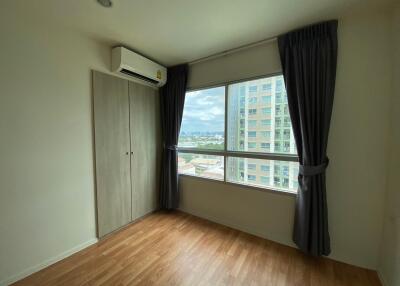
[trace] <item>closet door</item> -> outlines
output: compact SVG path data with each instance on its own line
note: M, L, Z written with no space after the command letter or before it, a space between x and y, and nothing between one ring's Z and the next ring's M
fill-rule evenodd
M117 229L131 221L131 193L130 170L130 145L128 81L114 77L98 72L93 72L94 116L95 131L96 175L98 236L101 237Z
M134 220L143 216L157 209L158 203L159 183L160 155L161 138L160 119L159 98L158 91L152 88L129 81L130 119L131 141L131 149L134 153L131 157L132 204L132 219Z

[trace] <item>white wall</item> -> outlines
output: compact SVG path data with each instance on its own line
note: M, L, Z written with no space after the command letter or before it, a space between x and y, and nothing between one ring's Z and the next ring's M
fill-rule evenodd
M378 260L382 228L387 164L386 166L391 88L391 25L389 13L384 11L371 11L360 14L351 13L339 19L339 52L336 90L328 151L331 160L327 173L327 182L330 230L332 246L331 258L368 268L376 269ZM293 245L291 240L294 204L294 197L267 192L262 192L226 184L181 176L182 210L286 244Z
M67 30L60 30L25 19L6 9L0 9L0 18L0 143L0 284L12 281L65 254L96 241L95 220L91 103L91 68L108 71L110 52L109 48L93 41L87 37Z
M392 101L391 117L390 150L388 160L388 177L386 205L384 228L384 232L382 244L381 262L379 268L379 273L387 286L395 286L400 285L400 189L399 185L400 163L400 129L399 125L400 119L400 33L400 5L394 9L393 18L393 35L394 39L393 54L393 68L394 72L393 81L393 85L394 89Z

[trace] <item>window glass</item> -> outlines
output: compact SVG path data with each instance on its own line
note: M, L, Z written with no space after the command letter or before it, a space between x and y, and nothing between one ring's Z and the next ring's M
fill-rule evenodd
M271 134L271 132L269 131L261 131L260 133L261 137L266 138L270 138Z
M248 170L256 170L257 165L255 164L253 164L249 163L248 166Z
M256 85L251 86L249 88L249 92L257 92L257 88L258 89Z
M252 104L256 104L257 102L257 97L252 97L249 99L249 103Z
M257 124L257 120L249 120L248 123L248 127L256 127Z
M271 101L271 97L286 97L282 76L271 77L228 85L228 90L227 123L228 127L227 142L227 150L234 151L246 151L272 153L296 154L294 138L291 134L292 132L290 119L289 115L284 115L284 110L287 110L287 103L276 103L276 101ZM258 98L254 107L249 108L244 112L246 106L241 107L241 99L245 98L244 102L248 102L251 98ZM247 138L241 135L246 128L251 128ZM271 88L271 95L265 95L265 88ZM253 140L259 143L254 145ZM264 104L269 102L269 107ZM274 137L270 136L273 131ZM246 127L245 121L248 123ZM247 142L251 139L251 143ZM281 142L284 138L285 142ZM265 143L269 143L269 146Z
M271 108L269 107L265 107L267 108L262 108L262 113L265 114L270 115L271 113Z
M264 187L270 187L289 190L288 191L296 192L298 187L297 182L298 166L298 162L293 162L270 160L245 158L233 157L227 157L227 181L243 184L249 184ZM251 170L241 170L240 165L242 164L249 166L251 165ZM273 177L271 178L270 172L272 172Z
M256 148L256 142L248 142L248 147L249 149L253 149Z
M256 137L257 133L256 131L249 131L248 133L248 137Z
M263 84L262 86L262 90L265 91L271 91L272 87L271 83L266 83L268 84Z
M201 177L210 178L220 180L224 180L224 160L223 156L208 155L188 153L184 153L180 152L178 155L178 171L180 174L193 175Z
M256 115L257 113L257 109L249 109L248 112L249 115Z
M201 149L224 150L225 110L225 87L215 87L217 88L203 89L203 90L187 92L186 95L181 127L178 144L178 147Z
M271 102L271 96L262 96L261 99L263 104L270 104Z
M285 159L285 155L297 155L287 101L287 97L282 76L274 76L265 78L237 83L219 87L187 92L186 96L181 129L178 145L180 149L178 161L179 173L216 179L229 181L234 183L255 185L261 187L297 191L298 163L291 161L292 157ZM245 158L247 153L240 154L240 158L230 151L256 153L257 159ZM269 154L278 153L285 161L267 160ZM201 154L196 153L196 150L202 150ZM213 154L214 150L219 152Z

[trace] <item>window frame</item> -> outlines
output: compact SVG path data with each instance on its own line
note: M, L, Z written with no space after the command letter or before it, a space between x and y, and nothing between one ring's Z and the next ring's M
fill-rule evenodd
M276 76L283 76L282 72L275 73L248 78L232 81L228 81L223 83L192 88L187 88L186 93L196 91L220 87L224 87L224 113L224 149L222 150L203 149L197 148L177 147L177 153L190 153L202 155L209 155L222 156L224 161L224 178L221 180L193 175L187 174L179 174L179 176L184 176L196 178L202 180L211 180L220 183L245 187L261 191L274 192L272 193L280 194L297 195L297 192L282 188L270 186L263 186L246 183L232 182L227 180L227 165L228 157L233 157L253 159L272 160L277 161L298 162L298 155L281 153L238 151L231 151L227 149L228 115L228 110L229 100L228 89L229 85Z

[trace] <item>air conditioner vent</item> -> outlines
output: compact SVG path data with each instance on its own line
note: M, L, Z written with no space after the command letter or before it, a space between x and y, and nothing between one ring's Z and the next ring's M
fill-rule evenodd
M146 81L150 82L154 84L158 84L159 82L155 80L151 79L147 77L131 71L126 69L121 69L120 72L126 74L143 80Z

